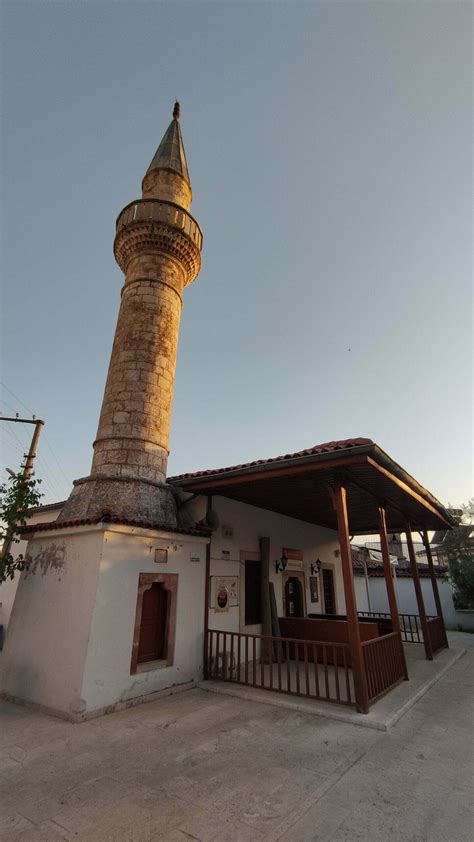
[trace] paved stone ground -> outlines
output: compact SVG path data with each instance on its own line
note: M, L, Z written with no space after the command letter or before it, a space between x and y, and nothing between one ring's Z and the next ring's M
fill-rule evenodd
M210 694L197 689L85 723L75 725L5 703L0 741L0 839L10 842L52 842L76 839L98 842L207 841L237 842L330 840L336 842L402 840L413 842L469 842L474 838L474 813L472 802L473 743L474 635L453 635L468 651L388 733L229 697Z

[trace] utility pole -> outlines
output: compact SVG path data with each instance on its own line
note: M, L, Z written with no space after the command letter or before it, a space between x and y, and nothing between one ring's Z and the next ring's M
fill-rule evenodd
M29 479L33 470L34 459L36 455L36 451L41 429L45 422L34 417L30 419L19 418L17 414L16 418L10 417L0 416L0 421L8 421L18 423L34 424L34 429L33 434L22 475L22 484L26 483ZM7 536L3 545L1 556L3 560L9 554L13 540L13 533Z

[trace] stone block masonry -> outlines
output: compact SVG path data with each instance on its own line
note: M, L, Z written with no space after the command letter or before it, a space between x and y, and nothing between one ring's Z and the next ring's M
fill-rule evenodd
M144 199L149 198L157 198L166 199L181 206L189 211L192 199L191 185L177 173L161 169L155 169L148 172L142 182L142 194Z
M116 515L177 524L174 498L166 483L166 475L178 340L184 288L196 278L201 264L200 251L202 236L196 222L188 213L192 195L186 165L176 172L184 158L180 130L175 117L160 147L163 151L155 159L144 178L142 199L126 207L118 219L114 250L116 259L125 275L122 297L97 433L90 476L76 481L72 494L61 512L60 520L94 515L105 509Z
M181 294L183 278L178 288L171 286L178 280L163 265L164 261L158 256L153 262L156 274L160 273L156 280L128 280L123 291L121 307L94 450L92 473L105 473L109 476L139 475L155 482L165 483L179 328L182 304Z

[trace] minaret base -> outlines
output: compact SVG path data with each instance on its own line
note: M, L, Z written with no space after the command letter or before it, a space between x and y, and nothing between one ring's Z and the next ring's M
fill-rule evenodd
M57 520L61 522L92 517L108 511L112 515L130 520L145 521L155 524L162 524L171 528L178 526L177 509L172 487L165 484L158 484L147 480L130 477L107 477L96 474L74 481L74 487Z
M128 524L99 522L57 526L30 535L28 545L29 566L21 576L0 661L0 698L35 705L40 709L76 722L150 699L155 694L177 686L185 688L202 679L203 645L203 608L206 589L206 537ZM138 657L144 592L155 584L167 591L166 620L166 650L157 660L140 663ZM166 562L156 563L156 549L165 553Z

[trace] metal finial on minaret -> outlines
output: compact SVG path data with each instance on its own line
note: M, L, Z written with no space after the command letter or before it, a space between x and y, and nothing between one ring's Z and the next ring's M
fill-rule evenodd
M160 170L165 170L172 171L179 174L187 183L190 191L190 179L187 167L186 158L179 119L180 115L180 105L178 101L175 101L173 112L173 118L167 129L153 158L147 171L147 175L153 171ZM148 182L146 193L142 198L160 198L175 201L180 204L176 197L160 195L152 195L150 191L150 185ZM185 209L189 209L191 197L189 195ZM161 190L164 185L160 185Z

